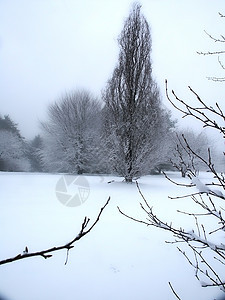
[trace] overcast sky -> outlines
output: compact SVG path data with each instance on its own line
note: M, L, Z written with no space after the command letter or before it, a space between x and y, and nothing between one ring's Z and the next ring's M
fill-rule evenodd
M128 15L133 1L128 0L0 0L0 115L9 114L14 121L18 123L23 136L30 138L39 133L39 120L45 120L48 105L56 100L66 91L83 88L87 89L99 97L117 62L118 52L117 38L122 29L124 21ZM163 102L167 107L171 108L165 97L164 80L168 79L170 87L174 89L180 96L189 101L193 101L187 88L190 84L210 105L218 101L221 105L224 101L224 84L207 81L206 76L225 76L218 64L217 57L200 56L195 52L222 49L220 44L215 43L206 36L204 30L213 35L218 36L224 33L225 18L219 17L218 12L225 13L225 0L141 0L142 11L151 27L152 39L152 58L154 75L161 90Z

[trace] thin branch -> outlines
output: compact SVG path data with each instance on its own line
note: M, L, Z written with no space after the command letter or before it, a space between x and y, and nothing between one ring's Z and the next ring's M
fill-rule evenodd
M138 189L138 191L145 203L148 208L151 209L151 208L145 198L140 189L138 182L136 180L136 185Z
M181 300L181 299L177 294L174 289L171 283L169 281L169 285L173 293L176 297L177 299Z
M225 285L225 283L220 283L210 284L202 283L202 287L220 287L220 286L224 287Z
M197 193L193 193L180 196L174 197L168 196L169 199L174 200L186 198L191 197L198 195L204 194L204 192L195 192Z
M225 81L225 77L207 77L207 79L217 82L224 82Z
M60 246L54 247L52 247L48 249L35 252L26 252L25 250L23 254L18 254L17 256L3 260L0 261L0 265L10 263L19 260L27 258L36 256L40 256L46 259L52 257L52 254L48 254L50 253L64 249L68 250L67 251L67 255L65 264L67 263L68 259L69 250L73 248L74 247L74 243L81 239L83 237L92 230L99 220L102 213L105 208L108 204L110 200L110 196L107 201L103 207L101 209L94 223L85 231L89 223L90 219L86 217L84 219L83 223L82 223L80 231L77 236L68 243L65 244Z
M224 65L220 59L219 55L218 57L218 61L222 69L225 70L225 66Z
M126 214L117 206L118 211L123 215L128 218L136 222L144 224L148 226L150 225L152 225L147 222L137 219Z
M203 123L203 127L210 127L220 131L225 137L225 127L219 126L215 120L214 120L206 114L210 112L218 116L224 120L225 122L225 116L220 108L219 110L217 105L216 104L217 109L214 108L210 106L208 106L203 102L198 94L189 86L189 90L194 94L197 100L202 106L203 107L195 107L190 105L186 103L176 95L174 91L172 89L172 94L175 98L175 100L182 106L180 107L172 101L169 95L168 90L168 85L167 80L165 81L166 87L166 94L167 98L172 105L179 111L183 114L183 118L190 116L194 117L194 118Z
M197 54L202 55L213 55L224 54L225 52L225 51L214 51L202 52L198 52L197 50Z
M175 181L173 181L170 177L169 178L165 172L162 172L166 179L168 180L174 184L178 186L189 187L193 187L196 185L192 184L185 184L179 183Z
M221 38L223 39L216 38L210 34L206 31L204 29L204 31L208 36L209 37L215 42L223 42L221 43L225 42L225 40L223 36L221 34Z

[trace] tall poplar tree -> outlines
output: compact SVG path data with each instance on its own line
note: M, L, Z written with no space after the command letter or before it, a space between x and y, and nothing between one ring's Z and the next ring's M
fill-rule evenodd
M141 5L136 2L133 6L129 16L125 22L123 29L118 39L118 43L120 49L118 63L113 72L112 76L108 82L103 94L103 98L105 102L104 115L105 113L105 132L107 143L109 164L118 174L123 176L127 182L131 182L133 178L145 174L159 162L159 146L165 131L165 123L169 123L168 113L162 109L160 99L159 91L155 82L152 77L151 48L151 36L149 26L145 18L141 13Z

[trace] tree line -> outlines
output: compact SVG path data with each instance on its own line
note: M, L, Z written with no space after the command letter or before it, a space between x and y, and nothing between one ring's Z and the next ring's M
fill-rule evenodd
M35 137L32 141L28 142L21 136L17 126L8 116L0 117L0 170L9 171L25 171L66 172L79 174L88 173L111 173L123 176L126 182L130 182L134 179L152 172L160 172L165 169L178 169L184 177L189 170L196 171L201 167L201 162L192 157L181 137L184 135L193 146L195 151L201 155L207 155L207 137L202 134L198 135L190 131L182 132L178 130L169 110L162 103L160 93L152 74L151 50L152 46L150 26L141 12L141 4L135 3L132 8L130 13L118 38L119 54L118 61L102 93L100 100L96 99L89 91L83 90L68 92L48 107L48 119L41 123L42 129L42 134Z

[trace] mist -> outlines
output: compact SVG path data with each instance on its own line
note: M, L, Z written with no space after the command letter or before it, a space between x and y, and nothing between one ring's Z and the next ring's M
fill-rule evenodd
M14 121L19 125L22 135L29 139L40 133L39 123L46 118L46 113L48 105L54 102L66 91L83 88L89 90L97 97L101 98L101 92L113 70L118 57L118 51L117 38L122 28L124 20L129 11L132 1L128 0L117 1L87 0L81 2L67 0L47 1L0 1L0 59L1 63L0 86L1 115L9 114ZM169 87L177 92L179 96L188 101L194 101L187 88L188 84L199 93L207 103L212 104L216 102L222 103L223 88L222 84L207 80L206 76L220 76L222 71L217 61L217 57L199 56L196 51L218 50L219 45L212 42L203 30L217 36L223 33L224 20L217 14L224 9L224 1L218 0L212 2L198 1L181 2L177 0L166 1L162 0L153 1L142 0L142 10L151 27L153 72L160 89L164 104L172 110L174 117L180 119L181 115L170 106L165 96L165 79L168 79ZM182 127L188 122L180 121Z

